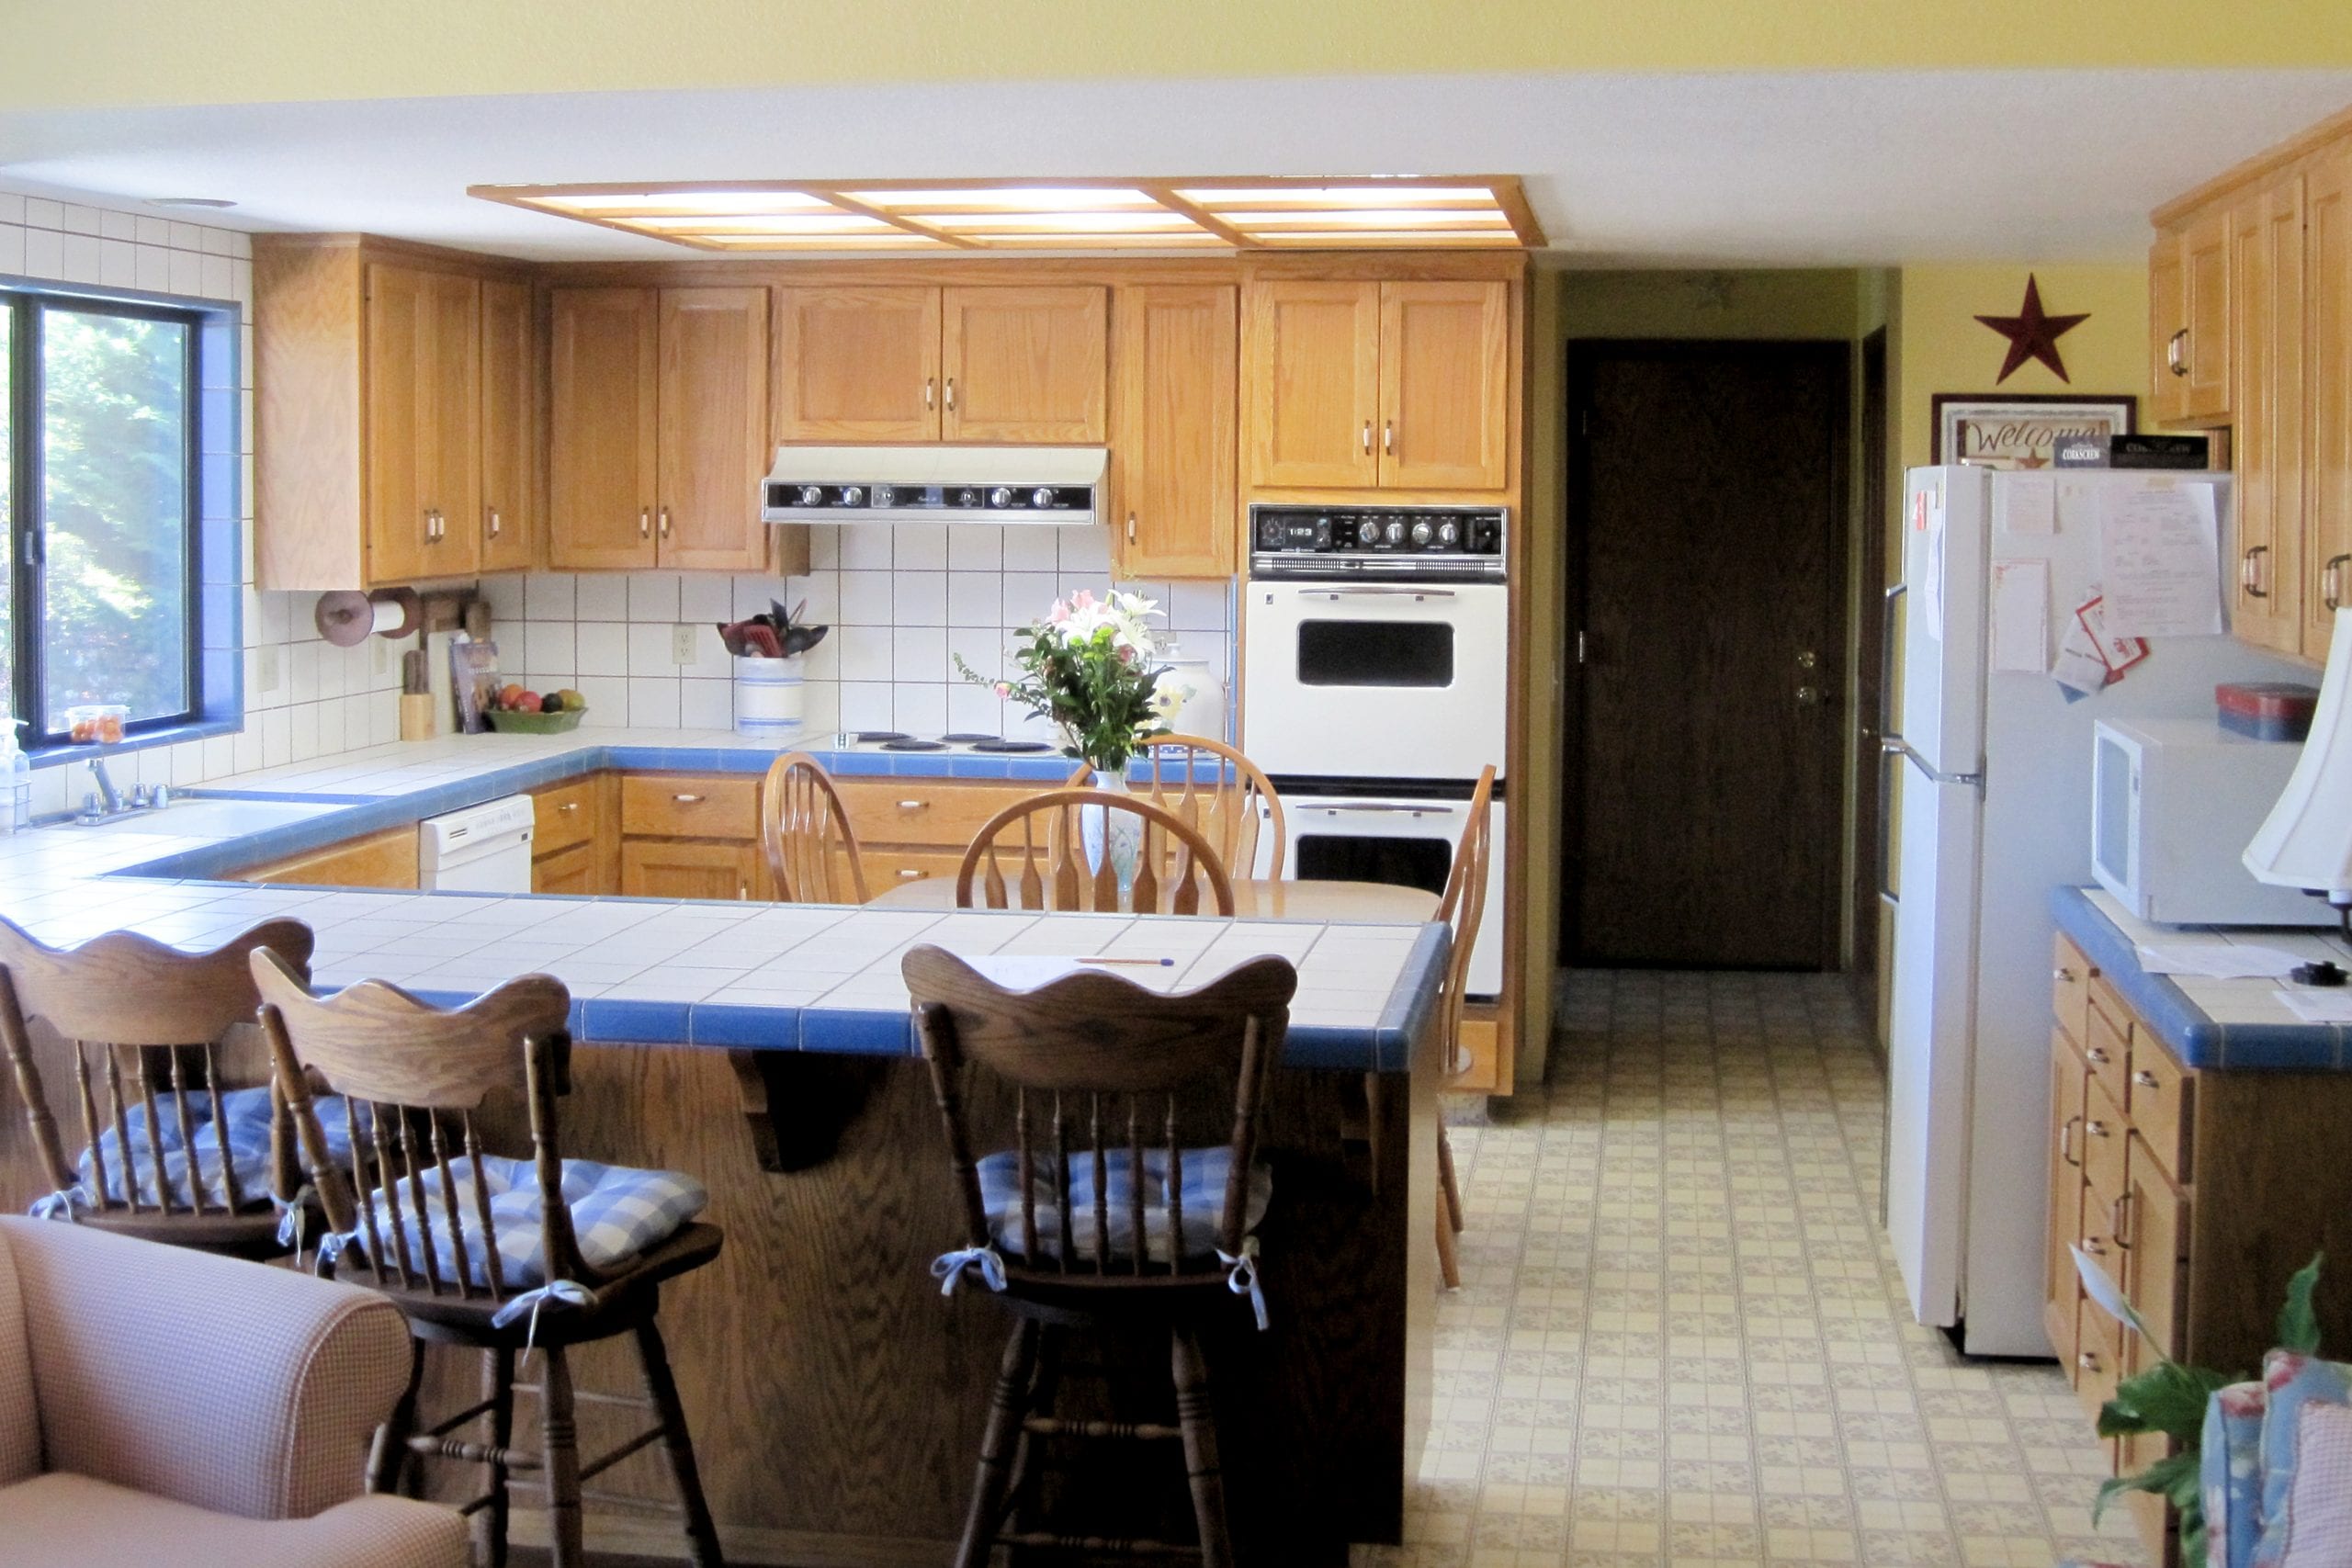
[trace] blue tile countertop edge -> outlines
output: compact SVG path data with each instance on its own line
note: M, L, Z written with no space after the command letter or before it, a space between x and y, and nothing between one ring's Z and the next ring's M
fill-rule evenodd
M2055 890L2051 903L2057 924L2187 1067L2202 1070L2341 1071L2348 1067L2346 1029L2335 1024L2222 1023L2207 1015L2170 978L2143 970L2134 942L2090 901L2085 889L2067 887Z

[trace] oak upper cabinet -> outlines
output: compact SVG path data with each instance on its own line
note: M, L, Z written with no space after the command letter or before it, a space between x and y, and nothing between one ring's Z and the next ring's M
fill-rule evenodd
M1107 439L1108 292L1099 286L1057 288L948 288L942 290L942 436L950 442L1099 445Z
M765 566L766 537L759 514L759 483L768 469L768 290L763 288L665 288L659 299L659 338L657 557L662 567L682 570L754 571Z
M656 503L659 300L657 290L640 288L555 288L550 299L548 550L551 566L563 570L651 568L656 562L652 516Z
M767 291L759 288L556 288L551 297L548 556L558 570L673 569L752 571L767 566L765 530L758 516L758 480L767 468Z
M469 277L377 262L367 268L368 484L366 529L371 575L380 581L437 577L475 571L480 559L474 525L480 493L479 282Z
M2301 602L2304 289L2303 186L2297 175L2249 194L2230 209L2228 271L2233 283L2232 353L2236 378L2232 401L2237 547L2233 608L2233 628L2240 638L2290 654L2298 651L2302 631Z
M879 443L935 441L940 434L941 289L926 287L820 288L786 287L778 290L775 344L775 439L781 443Z
M1245 392L1250 427L1250 483L1261 488L1498 490L1509 485L1510 366L1510 285L1498 281L1328 282L1273 279L1250 286L1245 329Z
M1238 290L1231 286L1143 285L1119 288L1114 300L1115 396L1112 415L1114 500L1113 542L1116 573L1121 579L1229 578L1236 570Z
M779 291L775 433L777 442L929 442L1098 445L1107 439L1109 292L1102 287L907 287L784 288Z
M2199 209L2160 228L2150 262L2153 405L2156 422L2165 423L2223 423L2230 418L2233 384L2233 289L2232 214L2226 207Z
M2304 398L2307 415L2303 498L2305 518L2302 653L2311 659L2324 659L2333 633L2334 612L2352 595L2352 143L2329 152L2311 166L2304 178L2306 337Z
M493 279L481 283L481 457L480 558L482 570L527 570L536 559L536 532L532 489L535 468L535 340L531 290L524 283Z

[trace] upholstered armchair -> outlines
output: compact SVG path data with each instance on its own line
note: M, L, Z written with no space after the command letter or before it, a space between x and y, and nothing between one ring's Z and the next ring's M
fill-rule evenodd
M400 1312L376 1293L276 1268L117 1235L67 1223L0 1218L0 1562L15 1566L169 1563L174 1568L464 1568L466 1527L454 1512L403 1498L361 1495L368 1439L402 1394L409 1374L412 1339Z

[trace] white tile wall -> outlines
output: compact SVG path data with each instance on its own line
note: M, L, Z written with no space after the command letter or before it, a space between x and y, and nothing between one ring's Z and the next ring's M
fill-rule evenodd
M833 630L806 659L805 714L811 732L841 728L1042 733L1043 727L957 675L956 655L991 680L1001 674L1008 631L1043 614L1057 596L1109 586L1107 540L1098 528L916 525L815 529L810 574L789 579L708 574L543 574L482 581L500 643L502 666L538 691L574 686L589 698L588 726L723 728L732 724L731 668L716 634L716 623L752 615L778 599ZM1230 585L1212 582L1119 583L1159 602L1166 618L1159 623L1187 653L1229 669L1233 619ZM673 638L678 626L692 627L694 660L679 663Z
M380 638L346 651L319 640L312 621L316 595L257 592L253 585L253 356L251 245L246 232L96 202L74 202L0 190L0 274L21 278L130 288L238 303L244 310L240 358L244 525L243 630L246 722L239 734L135 751L110 770L119 784L192 785L238 772L333 753L397 738L398 650ZM35 809L52 812L80 799L93 785L86 767L77 764L35 772Z

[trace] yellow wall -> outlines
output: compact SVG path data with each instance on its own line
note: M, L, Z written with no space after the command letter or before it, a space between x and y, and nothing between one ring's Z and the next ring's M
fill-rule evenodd
M2336 0L2268 0L2226 7L2192 0L2075 0L2055 15L2045 0L1979 0L1962 10L1935 0L1638 0L1616 6L1556 0L409 0L368 6L307 0L218 0L193 10L185 0L22 0L8 7L6 46L0 49L0 102L14 109L888 81L1031 80L1563 71L1706 71L2064 66L2309 67L2352 64L2352 8Z
M1684 271L1580 271L1566 274L1562 310L1563 337L1829 339L1850 338L1857 317L1859 277L1851 269L1789 269Z

